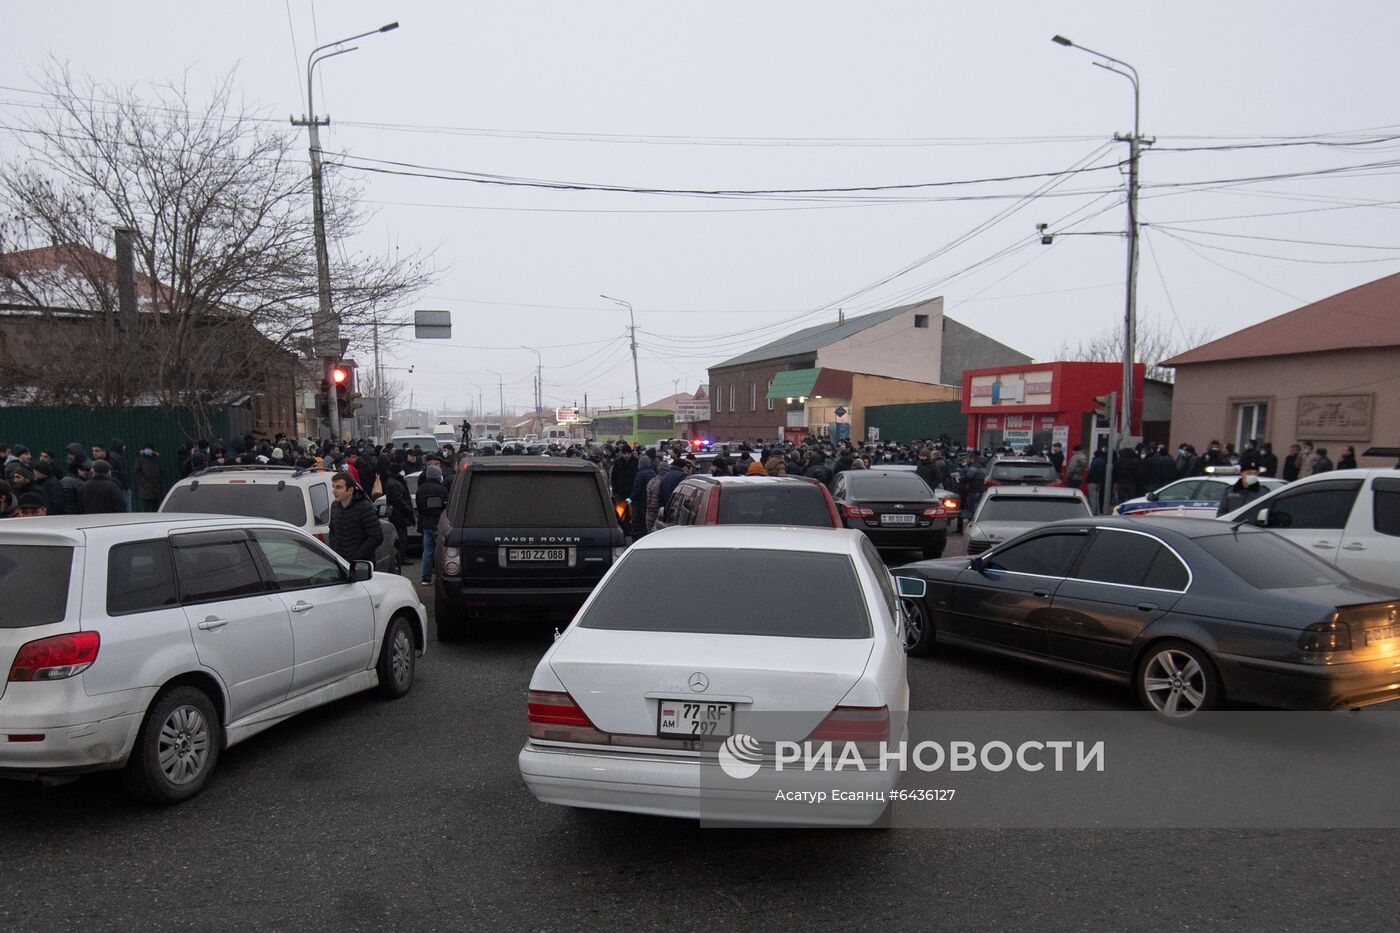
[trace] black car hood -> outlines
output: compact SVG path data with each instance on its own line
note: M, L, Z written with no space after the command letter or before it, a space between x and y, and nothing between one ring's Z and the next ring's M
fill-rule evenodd
M891 573L896 576L918 577L927 580L952 580L961 572L969 568L969 557L962 556L921 561L900 566L892 569Z

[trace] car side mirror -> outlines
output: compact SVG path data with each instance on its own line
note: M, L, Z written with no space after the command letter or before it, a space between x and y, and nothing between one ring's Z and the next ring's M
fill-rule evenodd
M985 563L983 556L980 555L970 558L969 568L978 573L982 573L984 571Z
M1255 518L1255 523L1261 527L1269 527L1269 521L1270 511L1267 507L1260 509Z
M365 582L371 579L374 573L374 565L372 561L366 560L355 560L351 564L350 578L352 582Z
M903 599L922 599L927 594L927 582L920 578L898 576L896 580L898 595Z
M1158 501L1159 497L1156 491L1148 492L1145 496L1146 500L1154 502Z

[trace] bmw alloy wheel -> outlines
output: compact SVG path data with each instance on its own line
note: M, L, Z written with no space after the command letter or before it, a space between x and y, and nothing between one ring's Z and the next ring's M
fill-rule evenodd
M1172 647L1158 651L1144 665L1141 676L1143 693L1153 708L1164 715L1174 718L1186 717L1200 710L1212 699L1209 695L1210 686L1208 674L1202 665L1186 651Z

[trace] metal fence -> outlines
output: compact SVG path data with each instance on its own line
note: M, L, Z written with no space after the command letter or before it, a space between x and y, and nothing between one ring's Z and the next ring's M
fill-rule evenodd
M143 444L151 443L160 456L162 488L167 490L178 478L178 451L183 444L205 437L198 427L198 421L190 411L157 407L94 409L77 406L0 407L0 441L28 446L37 455L41 449L53 450L61 466L67 444L78 442L87 450L94 442L107 446L118 440L124 442L126 449L124 457L128 479L133 475L135 460ZM252 411L239 406L208 409L207 417L213 429L208 439L212 442L242 436L251 429Z
M945 401L941 402L898 404L866 407L865 412L865 427L878 429L880 442L908 442L920 439L935 438L947 433L956 443L966 437L967 418L961 411L961 401Z

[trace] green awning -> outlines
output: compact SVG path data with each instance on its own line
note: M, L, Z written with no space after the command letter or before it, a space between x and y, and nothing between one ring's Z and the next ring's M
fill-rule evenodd
M788 398L809 397L815 395L814 388L821 373L821 368L804 369L778 372L775 376L766 397L775 400L784 400Z

